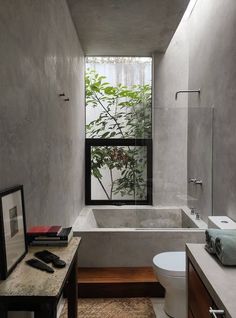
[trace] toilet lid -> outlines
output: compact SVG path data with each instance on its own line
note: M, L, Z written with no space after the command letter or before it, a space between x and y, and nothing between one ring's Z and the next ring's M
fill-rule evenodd
M184 277L186 273L186 253L184 252L165 252L157 255L153 258L153 262L157 269L162 275L169 276Z

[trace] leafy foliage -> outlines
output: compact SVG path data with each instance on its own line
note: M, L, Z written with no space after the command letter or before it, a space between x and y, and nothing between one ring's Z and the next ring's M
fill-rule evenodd
M116 86L112 86L106 81L106 77L100 75L94 70L88 70L85 81L86 85L86 107L95 108L99 108L99 114L97 118L86 125L86 134L88 138L135 138L151 138L151 89L150 85L134 85L130 88L121 84ZM102 146L104 147L92 147L91 160L91 173L99 182L108 200L113 200L113 194L119 194L122 196L133 196L133 198L144 199L146 187L145 181L146 157L143 152L145 147L130 146L126 147ZM101 170L104 168L109 169L111 182L109 192L105 187ZM119 178L114 178L118 170L119 172Z
M144 199L146 190L145 188L146 186L144 179L145 178L144 173L146 165L146 157L143 151L143 147L135 146L124 147L120 146L96 146L92 147L91 156L91 171L93 176L97 178L105 193L108 200L113 200L113 195L119 194L122 196L131 196L135 198ZM105 167L109 169L111 182L109 193L105 188L102 182L103 176L100 170ZM119 177L115 179L114 176L117 174L113 171L119 171Z
M86 127L87 137L92 138L151 138L151 89L150 85L134 85L130 88L120 84L115 87L104 81L106 78L100 75L93 70L88 70L86 77L86 107L98 107L102 109L98 118L90 122Z

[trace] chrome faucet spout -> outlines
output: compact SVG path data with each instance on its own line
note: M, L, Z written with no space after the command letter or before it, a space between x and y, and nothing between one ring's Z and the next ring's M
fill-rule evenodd
M198 93L200 97L200 94L201 90L199 89L195 89L197 90L181 90L176 92L175 95L175 100L177 100L178 96L178 94L183 93Z
M195 183L196 184L202 185L203 184L202 180L196 180Z
M191 180L190 178L188 182L191 183L196 183L197 179L195 178L191 178Z

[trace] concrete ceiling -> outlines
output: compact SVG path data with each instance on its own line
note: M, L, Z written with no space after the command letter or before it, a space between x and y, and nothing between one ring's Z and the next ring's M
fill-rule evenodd
M165 51L181 19L188 4L189 0L67 0L78 34L81 44L86 55L105 56L151 56L154 51L163 52Z

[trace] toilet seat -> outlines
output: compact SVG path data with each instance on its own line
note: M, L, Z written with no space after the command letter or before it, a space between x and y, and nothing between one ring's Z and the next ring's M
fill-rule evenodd
M186 275L186 253L184 252L166 252L159 254L154 257L153 260L154 265L156 266L159 273L160 274L164 276L181 277L185 277Z

